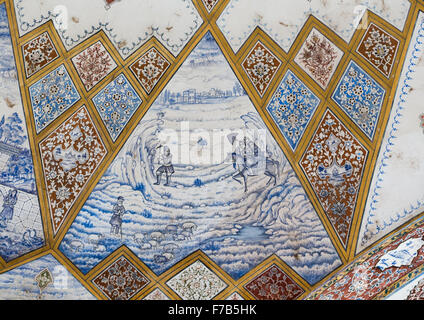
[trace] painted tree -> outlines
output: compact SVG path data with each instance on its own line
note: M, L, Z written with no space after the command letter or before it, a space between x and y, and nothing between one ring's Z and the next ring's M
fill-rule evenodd
M18 114L16 112L9 116L6 120L2 126L2 136L0 137L4 143L19 146L25 142L26 138L24 130L22 124L23 123Z

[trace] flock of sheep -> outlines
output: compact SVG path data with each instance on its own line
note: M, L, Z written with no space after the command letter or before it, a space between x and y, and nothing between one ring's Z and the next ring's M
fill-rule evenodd
M146 250L152 249L157 250L161 249L162 253L155 255L153 259L155 263L162 264L174 259L175 252L179 247L178 242L180 242L192 239L193 234L197 229L197 225L193 222L186 222L184 223L167 225L163 231L154 231L150 233L137 233L133 235L133 240L141 249ZM106 252L107 248L101 243L105 238L105 234L89 234L87 241L88 244L93 246L95 252L102 253ZM74 252L82 252L85 246L83 242L79 240L73 240L68 243L69 248Z

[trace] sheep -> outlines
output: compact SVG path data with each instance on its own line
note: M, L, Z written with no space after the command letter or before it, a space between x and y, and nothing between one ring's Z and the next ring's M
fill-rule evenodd
M102 253L107 251L106 247L103 245L97 245L95 249L96 252L98 252Z
M164 246L164 251L170 253L175 253L173 252L179 248L179 246L177 244L173 243L169 243L165 245Z
M74 240L69 243L69 247L75 252L81 252L84 248L84 244L79 240Z
M104 235L102 234L90 234L88 237L88 243L92 244L96 246L104 237Z
M166 233L173 235L177 235L178 233L178 226L176 225L167 225L165 229L166 231Z
M141 233L136 233L138 234L134 234L134 237L133 235L134 240L137 244L141 246L142 245L143 245L145 239L145 235Z
M181 235L183 235L185 240L190 239L191 239L192 235L192 232L188 231L185 231L181 232Z
M149 243L151 246L151 247L156 248L158 247L159 243L158 241L154 240L150 240Z
M188 232L193 233L196 229L197 231L197 225L195 223L191 222L187 222L182 224L182 229L185 231L190 231Z
M174 257L174 255L172 253L166 252L161 255L163 256L169 261L173 259Z

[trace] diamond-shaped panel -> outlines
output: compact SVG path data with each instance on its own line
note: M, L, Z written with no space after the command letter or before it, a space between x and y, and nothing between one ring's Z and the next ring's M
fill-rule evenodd
M83 106L47 137L39 144L48 198L54 231L56 233L65 219L70 209L84 187L103 159L107 152L105 147L91 119L85 106Z
M166 284L184 300L210 300L226 288L227 284L201 262L198 260L179 273L168 281Z
M253 48L249 53L244 61L243 60L242 66L249 78L260 95L262 97L275 75L281 64L281 61L272 54L270 50L265 47L259 40Z
M127 259L123 256L122 256L116 260L104 270L94 279L92 281L96 286L100 290L111 300L128 300L130 299L147 285L151 281Z
M307 87L289 70L284 77L270 102L267 107L267 110L293 150L295 150L306 129L306 128L316 109L320 102L319 98L315 96L311 90Z
M72 61L87 91L91 90L98 83L117 67L117 65L100 41L98 41L74 57Z
M157 288L143 298L143 300L156 300L161 301L166 300L170 300L170 299L163 291L158 288Z
M67 71L63 64L56 69L31 86L29 89L37 133L39 133L52 122L73 105L80 100L80 96Z
M37 72L55 60L59 57L59 55L48 33L45 32L28 42L23 45L22 48L24 63L25 70L27 77L30 77Z
M314 27L303 44L299 52L295 58L295 62L311 77L324 89L326 89L344 53L328 39L317 30Z
M253 279L244 286L246 290L250 293L258 300L294 300L304 293L303 289L277 266L273 264L272 266Z
M357 197L368 152L331 111L327 110L316 132L300 162L301 166L312 186L323 207L326 214L338 235L344 245L346 245L348 239Z
M134 113L143 101L141 99L124 75L121 74L110 83L93 98L93 102L99 113L113 141L115 141L129 121Z
M211 12L216 5L219 1L220 0L202 0L204 5L209 13L210 12Z
M353 61L351 61L348 66L332 97L333 99L369 138L372 140L374 136L375 130L384 100L385 94L385 90L369 75Z
M146 92L150 93L168 68L171 64L154 48L152 48L144 54L143 54L141 58L136 61L130 68Z
M399 46L399 41L388 33L376 25L371 22L357 50L357 52L361 55L376 68L387 77L389 77L393 67L395 59Z

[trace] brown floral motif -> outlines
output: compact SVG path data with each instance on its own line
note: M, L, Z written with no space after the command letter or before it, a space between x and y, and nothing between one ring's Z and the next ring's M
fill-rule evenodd
M111 300L129 300L150 282L145 275L141 272L123 256L121 256L103 271L94 279L91 281Z
M424 300L424 280L421 280L410 292L406 300Z
M254 279L244 286L257 300L294 300L304 293L304 290L294 281L288 276L277 266L273 265Z
M295 59L295 62L324 89L327 87L344 53L332 43L323 35L315 29L313 29L304 43Z
M130 67L130 68L146 92L149 93L153 90L154 87L171 64L154 48L152 48L148 51Z
M26 43L22 47L23 53L24 63L26 74L28 78L60 56L53 44L51 39L48 33L46 31L37 37Z
M399 41L371 22L357 50L357 52L387 77L389 77L392 70L399 45Z
M47 137L39 145L40 149L53 227L55 234L59 229L73 204L92 175L95 171L107 152L105 147L91 119L85 106L83 106Z
M91 89L103 79L113 70L117 67L117 65L105 48L101 42L99 41L89 47L73 58L72 60L81 79L87 91L91 90Z
M212 10L218 2L220 0L202 0L208 12L211 12Z
M348 238L357 197L360 185L363 170L367 156L367 151L361 144L348 130L332 113L331 111L327 110L318 128L303 157L300 162L301 166L312 186L327 216L343 244L346 246Z
M276 73L282 62L277 58L259 41L258 41L254 47L247 56L245 60L243 61L242 66L251 81L260 95L262 97Z

